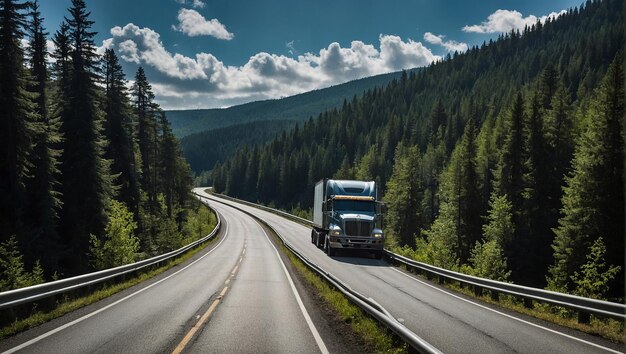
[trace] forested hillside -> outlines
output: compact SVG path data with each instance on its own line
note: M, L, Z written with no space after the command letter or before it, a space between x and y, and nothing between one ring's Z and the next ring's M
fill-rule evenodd
M184 156L189 163L194 172L199 173L212 170L215 164L221 161L225 161L229 158L242 146L253 146L266 143L276 137L283 131L288 131L296 125L296 121L269 120L267 121L259 121L235 125L224 128L206 131L190 135L181 139L181 145Z
M190 196L191 183L190 168L182 157L178 142L164 113L154 101L154 95L142 68L137 71L130 92L116 53L108 49L102 58L96 52L90 14L83 0L74 0L61 26L51 37L55 45L54 53L47 53L47 32L36 2L4 0L0 4L0 238L0 291L6 290L96 269L112 267L171 250L199 236L206 231L209 213Z
M624 297L624 221L623 160L624 78L622 63L624 44L623 1L619 0L589 1L557 18L511 33L415 72L406 73L383 89L371 89L361 98L347 101L338 109L328 110L260 148L245 148L213 172L214 189L238 197L287 209L298 207L308 209L312 203L314 182L322 178L352 178L378 181L389 209L385 219L389 245L403 247L402 252L424 262L481 276L600 298L620 299Z
M354 96L360 96L367 90L376 87L383 87L395 78L400 78L401 72L395 72L354 80L349 82L280 99L257 101L222 109L176 110L166 111L175 135L180 138L196 133L223 128L234 125L258 121L273 120L284 120L303 121L326 110L339 107L345 99L350 99Z

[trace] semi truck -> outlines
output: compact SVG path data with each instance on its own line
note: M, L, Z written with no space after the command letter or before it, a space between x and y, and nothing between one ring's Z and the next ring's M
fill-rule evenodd
M378 198L378 193L375 181L336 180L324 179L317 182L314 189L313 226L311 233L311 242L319 248L323 248L329 256L335 255L336 251L342 249L363 250L370 251L378 260L382 257L385 237L383 231L382 216L386 206Z

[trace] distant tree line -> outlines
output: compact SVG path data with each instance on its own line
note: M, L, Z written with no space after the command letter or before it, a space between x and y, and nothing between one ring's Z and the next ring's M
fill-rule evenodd
M0 6L0 222L0 291L95 269L123 264L178 247L204 232L198 220L208 221L208 211L201 209L190 195L192 183L189 166L182 157L179 145L162 110L154 101L154 95L142 68L138 70L131 90L127 90L127 82L115 52L109 48L102 57L96 53L90 15L83 0L73 0L68 15L53 36L54 52L47 53L47 34L36 2L2 0Z
M261 146L246 147L212 171L213 186L218 192L287 209L311 207L314 183L323 177L376 180L389 207L385 227L390 243L412 257L440 266L491 278L601 298L619 299L624 297L624 140L624 76L622 64L624 45L623 0L589 1L557 18L503 35L499 39L450 56L421 71L406 73L383 89L368 90L362 98L344 102L342 108L328 111Z

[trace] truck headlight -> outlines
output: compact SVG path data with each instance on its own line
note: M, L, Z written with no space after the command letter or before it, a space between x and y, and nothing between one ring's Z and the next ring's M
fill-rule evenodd
M341 234L341 230L335 230L331 231L331 236L340 236Z
M383 234L381 233L374 233L373 236L375 238L379 238L383 237Z

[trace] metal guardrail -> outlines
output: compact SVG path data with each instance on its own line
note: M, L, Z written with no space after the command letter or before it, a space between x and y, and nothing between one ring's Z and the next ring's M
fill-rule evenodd
M208 235L176 250L134 263L129 264L59 280L3 292L0 292L0 310L35 301L102 282L158 263L170 259L179 255L198 245L211 239L219 232L221 225L221 220L218 213L214 212L217 218L217 224L213 231Z
M391 260L402 264L410 268L430 274L438 277L442 280L454 281L473 286L476 292L480 293L483 288L496 293L512 295L521 298L550 304L567 308L578 311L580 313L589 314L621 320L626 320L626 305L618 303L588 298L536 288L482 278L452 271L416 261L389 251L385 249L385 255Z
M228 205L251 216L272 230L286 247L308 267L328 282L350 300L354 304L363 310L397 335L406 343L420 353L433 354L442 354L439 350L427 342L411 331L399 322L383 307L375 301L355 291L331 274L318 266L298 251L277 232L273 227L263 220L247 211L232 205ZM229 199L236 200L235 198L227 197L223 199ZM307 221L292 215L292 217ZM245 202L249 205L254 203ZM291 214L281 212L288 215Z
M409 259L385 249L384 253L386 257L393 261L404 265L412 269L420 271L432 276L439 277L440 282L453 281L473 286L475 293L480 294L484 288L496 294L503 294L512 295L528 301L532 300L553 305L564 307L579 312L579 322L587 322L589 314L626 321L626 305L624 304L588 298L536 288L482 278L452 271ZM213 192L217 196L268 211L306 225L311 226L313 222L279 210L234 198Z

